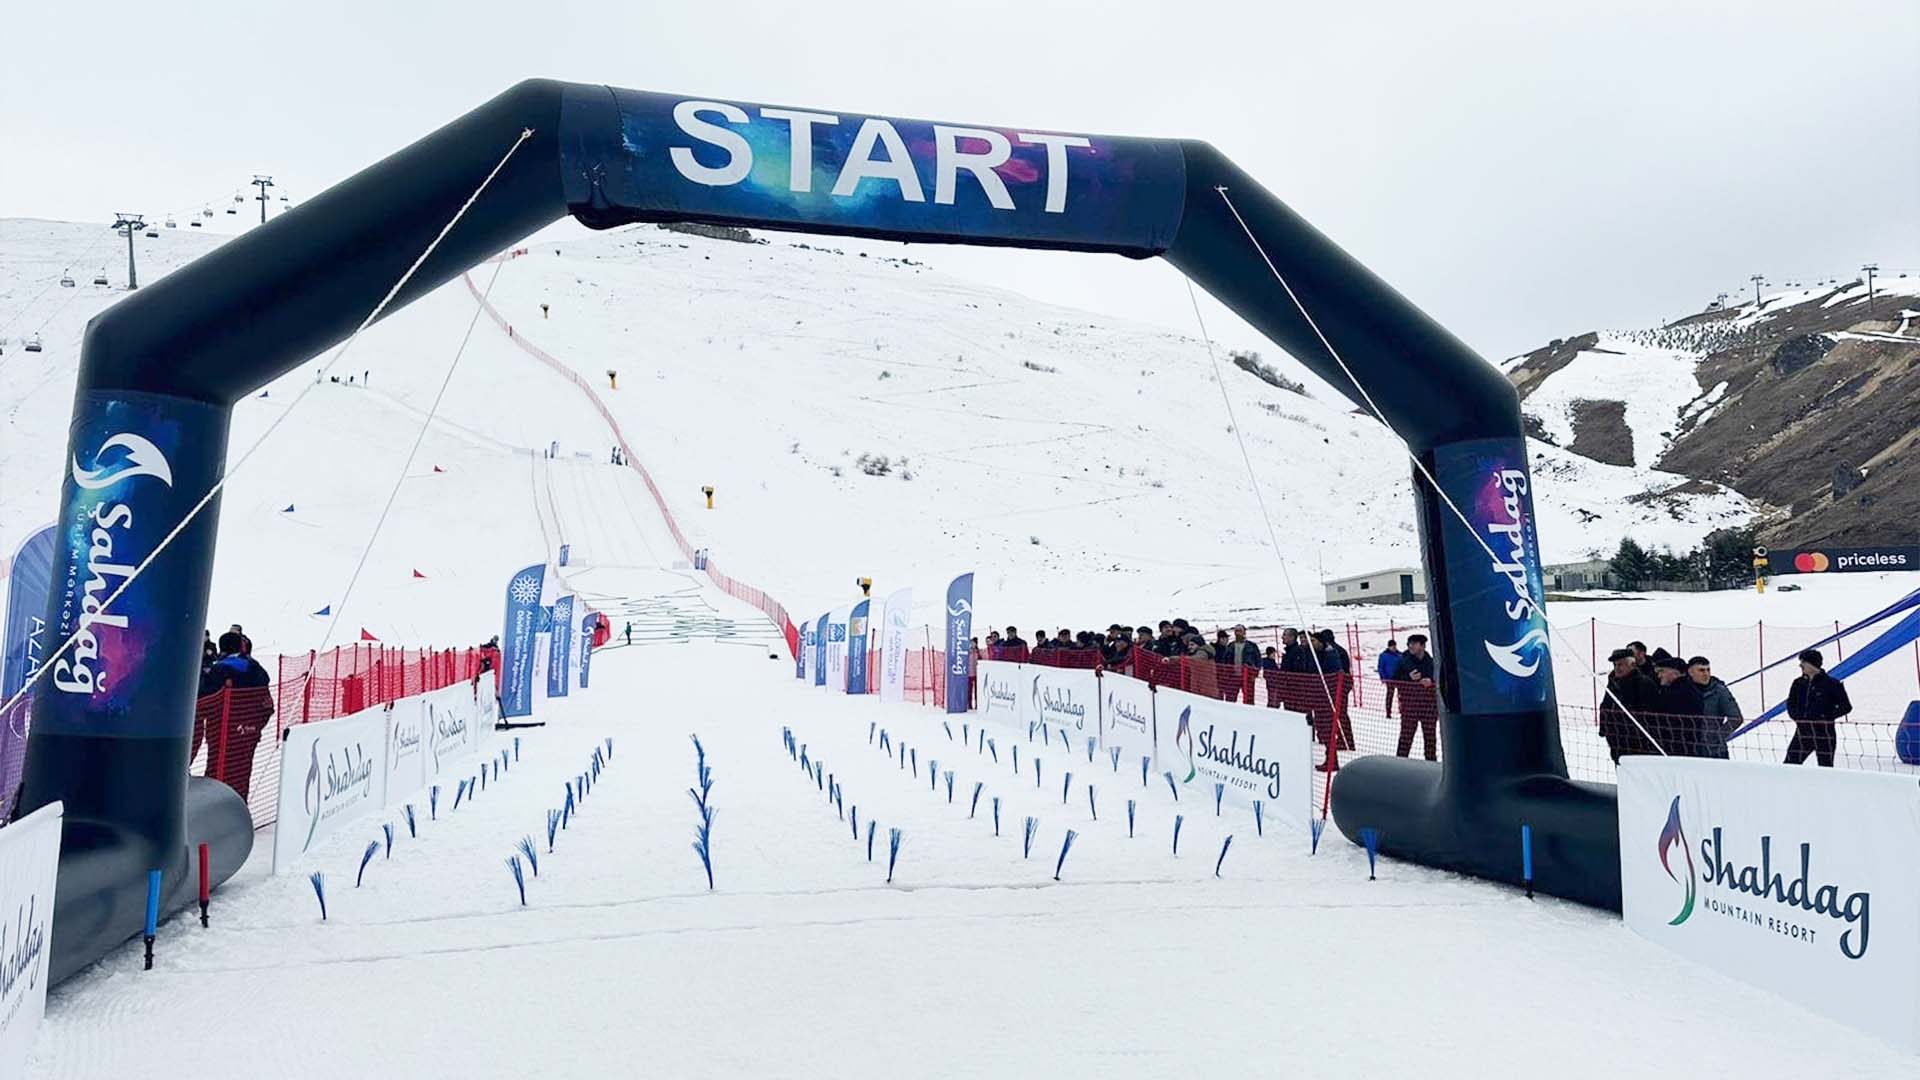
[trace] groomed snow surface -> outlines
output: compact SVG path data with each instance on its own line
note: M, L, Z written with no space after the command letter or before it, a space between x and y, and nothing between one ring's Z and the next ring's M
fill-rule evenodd
M381 819L340 834L310 860L328 876L329 921L321 922L305 875L268 876L262 856L215 897L210 930L183 916L162 927L154 972L142 972L137 941L55 991L34 1058L34 1077L651 1076L1483 1076L1536 1071L1553 1076L1911 1076L1915 1062L1889 1047L1665 953L1602 913L1388 861L1369 882L1365 854L1330 831L1314 856L1303 832L1171 799L1164 785L1025 743L1018 777L1002 730L998 764L946 738L939 712L804 688L759 649L698 638L686 644L607 648L596 659L589 694L540 708L548 727L521 733L521 762L471 804L422 822L419 840L401 836L352 888L359 854ZM755 613L669 573L596 571L588 588L673 593L689 619L726 616L753 627ZM693 733L702 738L714 773L716 891L709 893L692 850ZM598 742L611 736L615 755L550 855L543 823ZM860 841L780 744L784 726L831 772L862 821ZM535 836L542 858L522 909L504 861L521 835ZM919 776L867 742L872 724L914 749ZM954 802L927 786L931 758L956 774ZM889 828L905 834L892 886L885 883ZM1052 874L1066 828L1079 832L1057 884ZM1040 819L1031 859L1021 858L1022 820ZM879 823L873 862L865 858L866 820ZM1186 814L1177 858L1171 851L1174 814ZM974 782L986 782L977 817L967 813ZM1084 803L1086 782L1097 785L1098 821ZM1136 836L1127 838L1127 798L1137 800ZM1059 779L1071 769L1075 790L1062 806ZM1214 866L1226 834L1235 838L1216 880ZM991 826L991 798L1002 798L1000 836Z

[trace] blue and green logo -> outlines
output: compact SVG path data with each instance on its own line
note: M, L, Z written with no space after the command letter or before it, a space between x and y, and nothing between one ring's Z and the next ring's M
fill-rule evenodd
M1680 796L1675 796L1670 807L1668 819L1659 836L1658 851L1660 860L1669 877L1684 882L1685 895L1683 904L1677 915L1669 921L1669 925L1676 926L1686 921L1693 913L1696 897L1695 872L1690 849L1683 830L1680 817ZM1670 860L1670 853L1675 847L1679 848L1685 860L1684 880L1677 874Z

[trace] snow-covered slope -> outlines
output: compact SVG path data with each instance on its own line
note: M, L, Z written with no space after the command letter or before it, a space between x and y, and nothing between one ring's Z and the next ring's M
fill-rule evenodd
M867 575L883 590L914 583L925 593L960 569L979 569L983 609L995 621L1104 623L1179 611L1202 617L1293 617L1287 584L1310 604L1323 574L1404 563L1417 558L1406 464L1394 439L1346 405L1279 390L1219 360L1287 569L1275 558L1203 340L1047 305L931 272L910 259L852 255L785 237L749 245L641 228L532 245L527 255L471 275L518 332L592 379L691 533L735 573L799 608L824 606ZM533 495L543 447L560 442L559 471L608 469L604 533L654 513L645 492L606 462L612 435L579 390L533 361L484 319L464 352L350 602L337 605L477 307L459 281L370 329L332 371L342 382L313 385L317 359L236 410L235 458L298 398L299 406L253 459L241 463L225 497L213 620L243 622L265 648L299 651L319 643L326 623L308 614L334 604L344 635L463 641L494 621L493 582L547 550ZM81 330L118 290L42 288L102 231L92 226L0 221L0 318L43 334L45 352L6 351L0 384L0 548L9 551L52 513ZM1611 550L1623 532L1679 545L1748 511L1735 496L1694 499L1676 508L1632 501L1660 478L1535 444L1542 532L1550 561ZM149 281L218 242L180 229L138 244ZM861 456L887 459L883 476L862 469ZM717 488L716 510L703 509L703 485Z

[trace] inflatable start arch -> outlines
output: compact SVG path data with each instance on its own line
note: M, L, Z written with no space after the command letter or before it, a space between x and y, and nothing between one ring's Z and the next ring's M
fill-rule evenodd
M76 646L52 665L36 693L21 811L64 799L66 821L51 973L61 979L141 929L145 871L163 869L169 911L190 899L190 846L209 842L220 881L245 861L251 824L243 804L220 784L186 780L193 700L219 508L212 503L106 611L100 606L221 476L232 403L355 330L496 168L498 172L388 306L389 312L567 213L595 229L636 222L694 221L900 240L1033 247L1165 258L1356 402L1369 397L1473 527L1456 520L1425 475L1414 475L1442 697L1445 762L1361 757L1337 774L1336 820L1349 837L1373 826L1388 854L1505 881L1520 880L1519 824L1534 830L1536 888L1596 905L1619 905L1613 789L1569 781L1559 741L1525 446L1515 392L1498 372L1204 143L934 123L637 92L600 86L529 80L371 168L121 302L87 329L59 516L63 540L47 619Z

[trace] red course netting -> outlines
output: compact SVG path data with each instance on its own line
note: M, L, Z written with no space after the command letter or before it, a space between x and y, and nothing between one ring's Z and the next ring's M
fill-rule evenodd
M349 646L337 646L329 652L279 657L276 685L277 707L283 726L344 716L371 707L469 680L481 670L481 649L454 650L408 649L363 641Z

